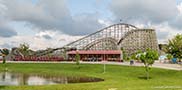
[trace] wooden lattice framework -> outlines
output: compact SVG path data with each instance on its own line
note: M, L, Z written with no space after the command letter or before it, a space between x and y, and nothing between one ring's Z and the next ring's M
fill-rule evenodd
M87 36L70 43L60 48L53 49L49 50L38 51L33 53L33 55L40 56L42 56L51 53L57 55L61 55L66 56L66 51L70 50L68 49L86 50L121 50L121 48L124 50L127 55L130 55L140 50L143 51L144 51L148 48L155 49L153 50L158 50L158 44L156 34L154 29L140 29L132 25L123 23L118 23L120 24L115 24L100 30Z
M156 34L154 29L140 29L134 26L129 24L119 23L120 24L115 24L111 26L105 28L101 30L87 36L75 41L68 44L63 47L71 48L75 48L78 50L120 50L121 48L125 51L127 55L130 55L140 50L143 51L144 51L148 48L155 49L153 50L158 50L158 44Z

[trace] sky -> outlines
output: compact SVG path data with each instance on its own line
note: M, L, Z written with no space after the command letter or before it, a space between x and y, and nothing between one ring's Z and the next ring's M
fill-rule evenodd
M43 49L60 47L80 38L113 24L120 23L120 20L122 20L122 23L126 23L134 25L140 28L151 28L156 30L158 41L160 43L167 43L168 39L171 39L174 35L182 33L182 0L0 0L0 48L7 48L18 47L20 43L25 43L29 44L30 48L34 50L38 50Z

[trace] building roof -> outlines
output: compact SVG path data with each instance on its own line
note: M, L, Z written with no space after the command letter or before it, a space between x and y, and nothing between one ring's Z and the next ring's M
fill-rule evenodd
M66 54L77 54L75 53L84 54L121 54L121 51L119 50L86 50L88 51L84 50L81 50L77 51L70 51Z

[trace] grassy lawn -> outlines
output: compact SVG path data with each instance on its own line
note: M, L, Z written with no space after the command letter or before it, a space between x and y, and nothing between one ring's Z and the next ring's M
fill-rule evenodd
M55 63L50 64L46 63L48 64L7 64L8 70L13 72L30 73L38 73L56 75L60 75L65 74L63 75L80 76L88 76L102 78L106 80L102 82L91 83L87 83L67 84L51 85L31 86L0 86L0 90L182 90L182 72L180 71L166 70L162 69L152 68L151 72L150 76L151 75L152 79L148 80L147 80L142 77L145 77L145 72L143 67L124 66L114 65L107 65L106 68L106 73L103 74L103 65L83 64L81 64L81 68L79 70L78 67L74 64L63 64ZM0 69L2 72L3 68L3 66L1 63L0 65Z

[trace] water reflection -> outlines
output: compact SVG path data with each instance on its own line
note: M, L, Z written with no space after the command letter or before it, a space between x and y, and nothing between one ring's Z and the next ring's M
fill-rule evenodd
M104 81L104 80L99 78L83 77L74 77L58 76L53 76L47 75L43 74L45 75L35 74L27 74L15 73L5 72L1 72L0 75L0 85L44 85L59 84L65 84L74 83L78 83L93 82Z

